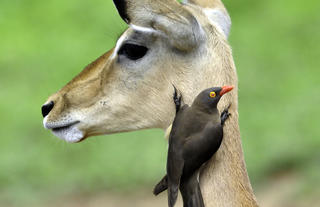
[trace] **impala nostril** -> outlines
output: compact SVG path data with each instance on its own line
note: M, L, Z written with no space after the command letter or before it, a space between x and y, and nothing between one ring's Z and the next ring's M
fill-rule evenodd
M52 101L47 104L43 105L41 109L43 117L46 117L50 112L53 108L54 106L54 102Z

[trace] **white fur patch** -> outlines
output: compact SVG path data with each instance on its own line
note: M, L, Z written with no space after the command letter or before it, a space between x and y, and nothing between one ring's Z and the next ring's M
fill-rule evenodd
M221 31L227 38L229 35L231 24L231 20L229 16L225 13L219 9L212 9L206 8L205 7L204 12L209 19L209 20L212 24L216 26L217 29Z
M83 132L81 132L76 126L72 126L64 129L54 130L52 130L52 132L53 134L61 139L67 141L65 142L74 143L79 142L84 136Z
M43 125L45 129L48 129L47 124L47 120L48 116L46 116L43 120Z
M164 135L165 139L169 140L169 138L172 128L172 124L166 129L165 133L165 137Z
M118 53L119 50L124 41L125 41L126 37L126 31L118 40L116 44L116 46L114 50L112 56L111 54L111 59L114 59Z
M62 128L56 129L52 129L59 126L57 123L53 124L48 122L47 120L48 116L46 116L43 121L44 128L52 130L52 132L53 134L61 139L71 143L79 142L84 136L83 132L78 129L76 125L72 125L69 127ZM66 124L63 122L59 124L62 126Z
M130 27L135 30L138 31L144 32L147 33L153 33L157 32L157 31L151 28L139 26L138 25L130 24Z
M111 54L111 59L114 59L118 53L119 50L123 43L127 38L126 31L118 40L116 44L116 46L112 55ZM134 30L146 33L156 33L159 32L151 28L139 26L132 24L130 24L130 27Z

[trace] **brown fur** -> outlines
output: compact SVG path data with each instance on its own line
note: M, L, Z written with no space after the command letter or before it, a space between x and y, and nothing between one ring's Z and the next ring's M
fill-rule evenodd
M193 5L188 4L180 8L186 13L190 13L196 18L206 34L206 45L201 54L189 54L186 58L176 54L166 55L166 50L161 53L147 65L142 66L143 73L129 70L117 62L117 58L112 58L114 51L110 51L85 68L82 72L59 91L47 100L55 102L55 106L48 116L47 121L52 123L59 122L65 117L76 117L81 120L77 127L85 133L85 137L103 134L107 134L149 128L159 128L168 129L174 117L175 111L172 100L173 84L181 91L185 102L190 104L198 93L205 88L215 86L234 85L235 89L222 99L218 107L220 112L231 103L230 111L232 115L226 123L224 140L220 149L202 171L200 179L204 199L206 207L253 207L258 206L249 181L243 156L238 121L238 87L237 76L231 50L225 37L215 26L210 23L202 11L202 7L218 8L227 14L225 9L220 0L192 0ZM130 8L135 15L140 16L146 11L139 11L135 9L134 1L129 1L134 5ZM167 45L164 39L158 37L154 40L156 45ZM129 36L134 32L130 27L123 35ZM165 1L173 7L176 3ZM145 1L155 6L154 1ZM167 32L170 39L170 31Z

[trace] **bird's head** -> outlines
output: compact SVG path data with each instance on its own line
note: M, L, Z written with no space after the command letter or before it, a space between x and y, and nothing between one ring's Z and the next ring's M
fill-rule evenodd
M234 87L232 86L224 86L222 87L214 87L203 90L195 99L192 105L198 106L203 108L204 109L214 109L216 108L219 101L223 95L231 91Z

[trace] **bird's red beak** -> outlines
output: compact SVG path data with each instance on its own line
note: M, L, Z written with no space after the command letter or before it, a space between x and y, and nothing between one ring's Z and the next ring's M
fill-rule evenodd
M223 86L221 92L220 91L220 96L222 96L227 93L231 91L234 87L232 86Z

